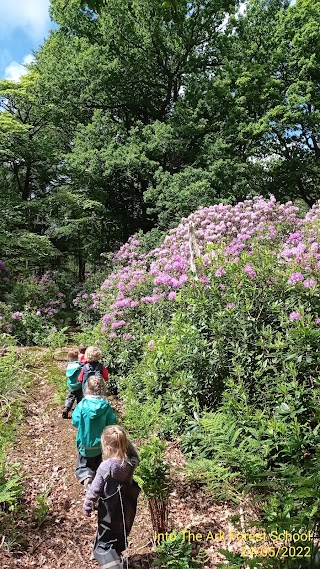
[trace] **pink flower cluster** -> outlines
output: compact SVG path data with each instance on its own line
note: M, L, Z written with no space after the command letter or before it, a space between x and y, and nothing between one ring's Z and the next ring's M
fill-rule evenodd
M28 300L28 308L22 307L22 310L17 310L10 312L10 306L7 307L6 315L2 315L0 319L3 327L6 322L5 328L8 332L12 332L14 324L16 326L18 321L22 321L24 316L28 311L33 310L37 316L41 317L45 325L48 320L52 322L57 315L67 308L65 301L65 293L59 292L58 287L54 279L54 275L50 273L46 273L42 276L36 276L27 281L28 286L32 285L32 294ZM0 260L0 272L4 266L4 262Z
M320 270L320 229L319 225L320 215L320 202L317 202L301 221L299 225L299 230L296 230L288 236L278 256L280 265L284 263L298 270L294 270L288 280L288 284L293 285L300 283L307 289L315 289L317 285L316 277Z
M224 254L224 262L219 262L215 272L216 279L222 280L221 289L224 289L223 277L226 272L226 264L231 261L238 262L240 253L245 251L250 256L257 245L272 242L276 248L282 247L279 254L279 262L289 263L293 260L299 265L305 266L308 260L318 263L318 246L315 229L313 236L311 226L313 221L320 218L320 204L316 205L303 220L299 214L299 209L290 202L279 204L272 195L268 200L260 196L241 202L234 206L221 204L200 209L187 218L183 218L177 227L170 230L162 245L145 254L141 252L139 239L134 235L120 249L114 259L116 267L104 282L99 293L94 293L97 297L95 306L101 311L108 309L102 319L102 331L109 333L109 337L114 337L113 329L118 327L119 317L124 319L126 326L130 326L130 321L137 316L137 309L146 304L154 304L160 301L175 301L177 291L195 276L190 271L189 225L194 224L196 243L199 247L203 266L210 266L217 257L216 247ZM310 273L305 276L295 270L290 278L290 285L301 281L306 288L316 287L316 281ZM257 268L247 263L243 270L249 279L255 279ZM199 280L206 287L210 286L209 279L201 274ZM227 309L234 308L233 303L228 303ZM284 239L283 235L287 236L284 246L280 246ZM305 243L306 234L308 241Z

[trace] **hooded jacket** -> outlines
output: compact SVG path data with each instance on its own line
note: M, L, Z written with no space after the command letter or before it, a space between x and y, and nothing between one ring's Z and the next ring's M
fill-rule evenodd
M102 396L87 395L76 407L72 415L72 423L78 430L76 440L78 450L81 455L87 457L94 457L102 454L101 439L102 430L107 426L116 424L116 417L108 400Z
M73 392L78 390L82 388L82 383L79 382L78 379L83 366L82 365L79 361L70 361L67 365L66 372L68 389Z

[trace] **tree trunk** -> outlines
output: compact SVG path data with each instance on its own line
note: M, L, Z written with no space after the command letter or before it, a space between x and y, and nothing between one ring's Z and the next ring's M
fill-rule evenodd
M301 179L301 178L297 180L297 185L300 193L300 197L304 200L309 207L311 207L314 205L315 201L314 199L307 195L305 188Z
M22 199L24 200L28 200L30 196L31 190L31 183L30 185L31 179L31 163L28 163L27 166L26 171L24 184L22 190Z
M85 259L83 255L82 244L81 233L82 232L78 231L78 281L81 283L85 281L85 267L86 263Z

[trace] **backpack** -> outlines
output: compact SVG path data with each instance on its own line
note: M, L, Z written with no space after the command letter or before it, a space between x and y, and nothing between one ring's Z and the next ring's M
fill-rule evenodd
M87 382L90 376L94 375L99 376L97 375L102 375L102 364L99 362L90 362L86 364L85 364L83 368L84 371L82 383L82 390L84 395L85 395L86 387Z
M98 503L98 528L93 553L100 566L102 566L110 561L109 556L111 551L115 551L119 556L128 546L127 539L132 527L136 513L138 497L141 489L135 480L131 476L129 480L120 482L106 473L104 477L104 489Z

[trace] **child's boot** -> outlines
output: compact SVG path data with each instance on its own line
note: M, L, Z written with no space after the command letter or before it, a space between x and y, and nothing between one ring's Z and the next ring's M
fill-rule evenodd
M66 407L64 407L62 413L62 418L67 419L68 419L69 411L70 410Z

